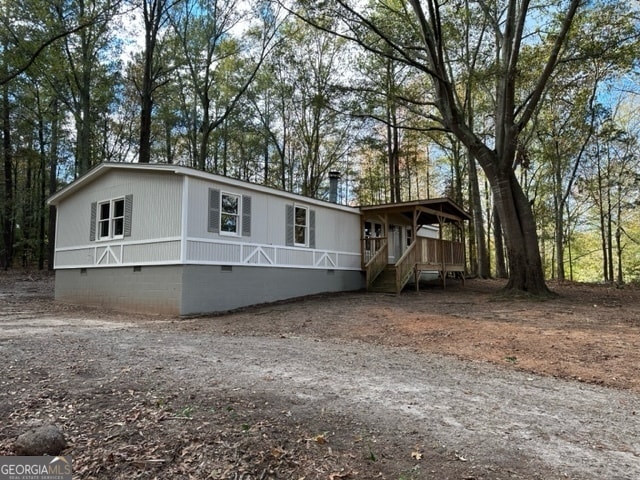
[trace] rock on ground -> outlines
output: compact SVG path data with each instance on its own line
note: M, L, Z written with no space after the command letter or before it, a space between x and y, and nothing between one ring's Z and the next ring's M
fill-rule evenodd
M33 429L20 435L17 439L14 445L15 452L19 455L31 456L50 455L59 455L66 447L66 441L63 434L59 428L53 425L43 425L43 426Z

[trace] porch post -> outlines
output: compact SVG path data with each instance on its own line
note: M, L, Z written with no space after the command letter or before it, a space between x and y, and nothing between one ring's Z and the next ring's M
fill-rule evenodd
M387 245L387 257L385 261L388 266L389 263L389 251L391 243L390 240L391 240L389 228L388 214L389 213L385 211L384 218L384 236L386 237Z
M414 264L414 279L416 291L418 293L419 289L420 271L417 264L422 263L422 252L421 243L418 242L417 229L418 231L418 208L416 205L413 210L413 222L412 229L414 246L414 250L419 248L419 252L415 256L416 260Z
M442 283L443 289L446 288L446 278L445 259L444 252L443 229L443 221L442 217L438 216L439 230L440 253L441 257L441 267Z
M365 265L365 241L366 243L364 232L364 228L365 222L364 215L361 211L360 217L360 221L361 249L361 269L364 269Z

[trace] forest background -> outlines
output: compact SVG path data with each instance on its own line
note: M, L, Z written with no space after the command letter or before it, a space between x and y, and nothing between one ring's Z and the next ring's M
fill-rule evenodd
M45 198L101 162L142 162L178 164L327 200L329 171L340 171L339 202L355 206L448 196L474 216L465 235L470 275L506 277L511 272L495 195L475 152L442 116L442 107L432 78L445 78L464 122L490 150L497 150L505 73L513 80L514 117L525 112L528 120L513 138L513 154L509 165L531 206L545 278L623 283L640 281L640 121L638 73L639 2L552 0L548 2L496 0L330 2L231 0L0 0L0 62L2 163L0 193L0 267L49 268L52 264L55 211L47 207ZM435 73L418 61L431 53L414 46L427 31L421 23L421 2L431 19L442 70ZM502 68L507 35L515 29L518 54L510 70ZM575 3L576 13L558 52L554 44L570 6ZM551 53L558 54L530 112L526 112ZM521 24L511 11L525 11Z

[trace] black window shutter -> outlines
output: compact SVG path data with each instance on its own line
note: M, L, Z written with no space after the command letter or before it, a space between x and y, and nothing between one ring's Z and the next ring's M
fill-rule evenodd
M97 204L98 203L95 202L91 203L90 226L90 241L95 241L96 239L96 233L97 211Z
M316 231L316 219L315 210L309 210L309 247L315 249L316 247L315 235Z
M124 237L130 237L132 229L132 220L133 198L133 194L129 194L125 196L124 215Z
M219 233L220 219L220 190L211 188L209 191L209 202L208 227L208 231L214 233Z
M294 246L294 205L286 205L286 246Z
M242 196L242 236L251 236L251 221L252 205L250 196Z

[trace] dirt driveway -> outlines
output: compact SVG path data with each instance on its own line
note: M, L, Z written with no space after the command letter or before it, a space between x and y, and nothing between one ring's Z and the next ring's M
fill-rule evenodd
M22 273L0 277L0 419L0 455L10 454L15 437L34 424L53 421L67 433L76 478L117 479L143 478L286 479L640 479L640 291L631 288L617 289L579 285L552 286L562 296L549 302L498 300L499 281L472 281L443 290L433 287L397 296L362 293L315 297L284 304L262 306L220 316L186 319L121 314L53 304L51 277Z

